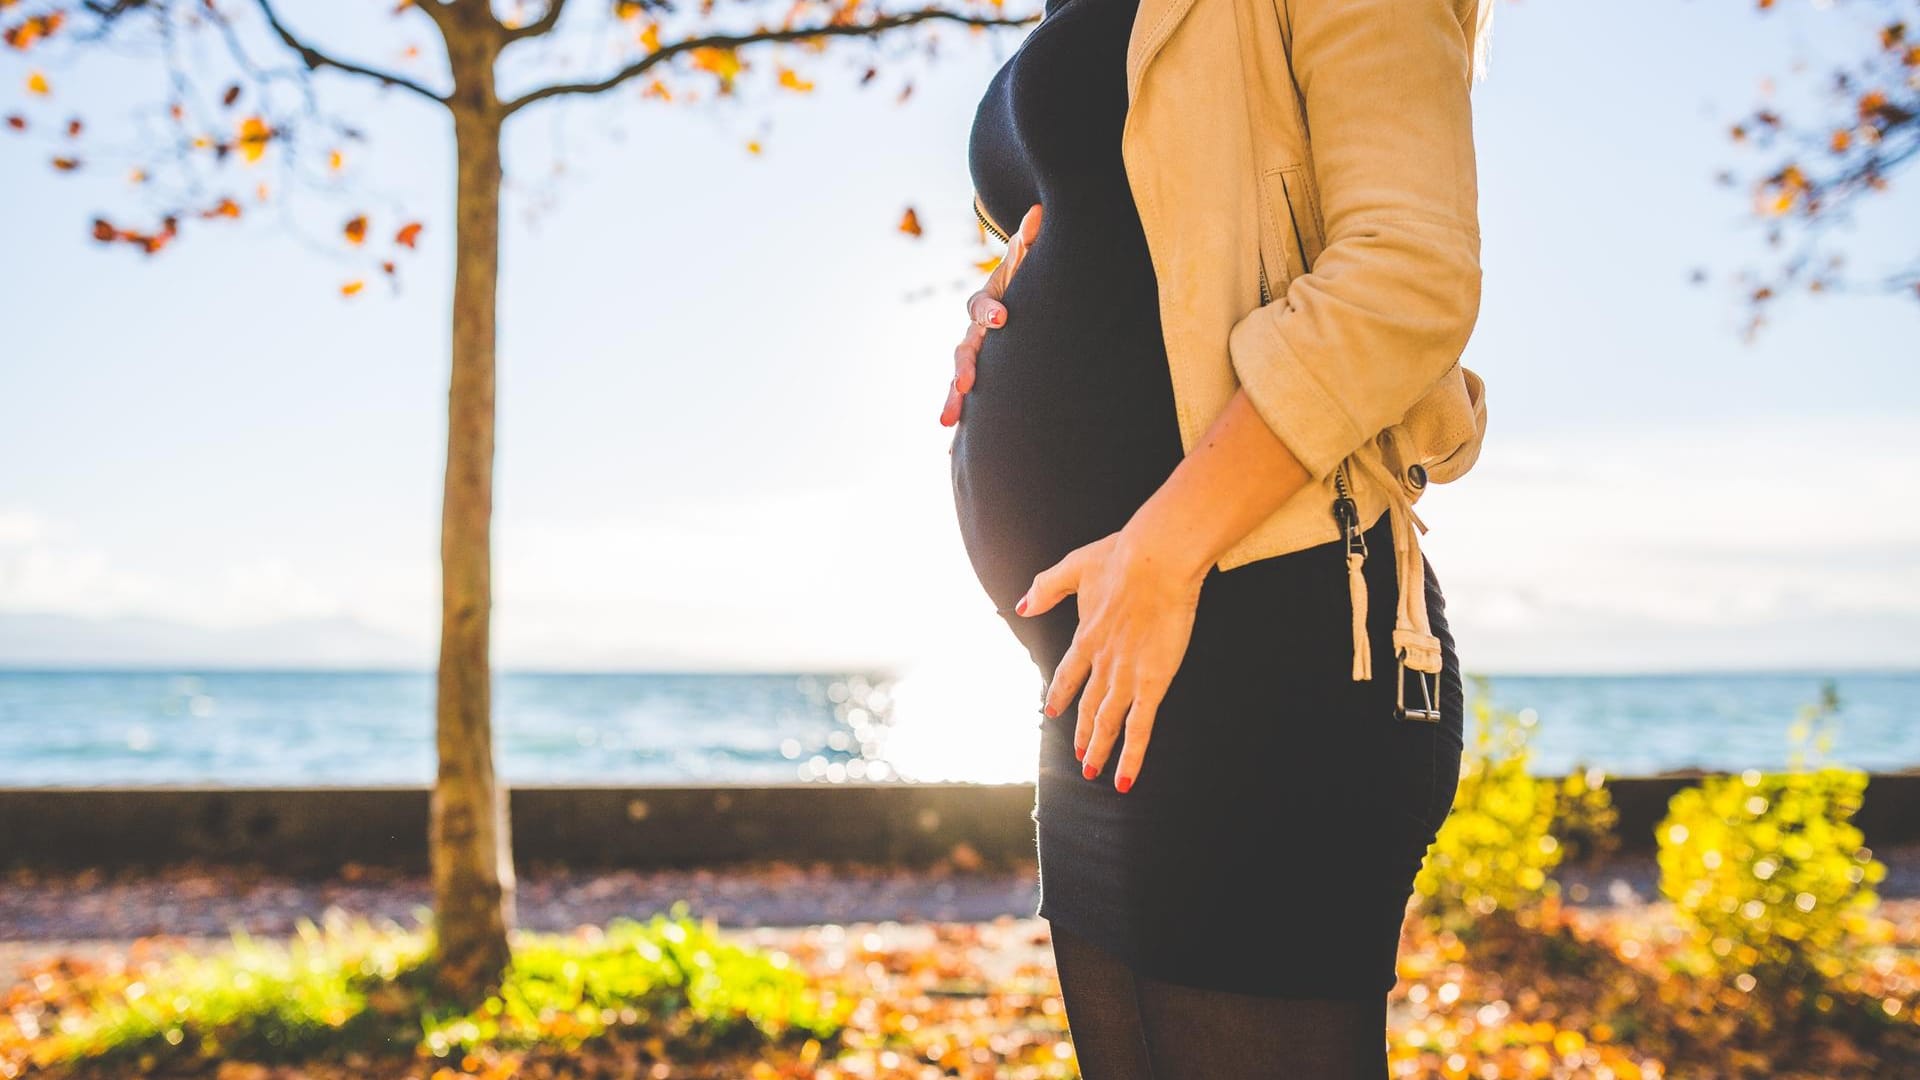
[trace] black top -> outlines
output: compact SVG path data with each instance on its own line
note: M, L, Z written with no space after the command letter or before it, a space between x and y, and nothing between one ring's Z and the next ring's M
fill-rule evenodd
M977 572L996 606L1009 610L1036 574L1074 548L1117 530L1166 478L1182 454L1159 314L1157 281L1124 169L1120 138L1127 108L1124 59L1138 0L1047 0L1044 17L992 79L977 109L968 151L972 181L991 217L1013 231L1033 202L1044 206L1040 236L1003 297L1009 321L984 337L975 387L966 397L953 448L954 481L962 531Z

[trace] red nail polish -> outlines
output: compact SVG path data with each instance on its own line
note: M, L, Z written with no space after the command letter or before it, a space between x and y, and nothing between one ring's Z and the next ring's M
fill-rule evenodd
M1016 614L1025 616L1028 601L1027 597L1023 596L1015 606Z
M1133 783L1133 778L1123 775L1116 779L1116 787L1119 792L1123 794L1129 791Z
M1049 718L1053 718L1059 715L1057 711L1050 703L1043 707L1044 714ZM1079 751L1075 755L1079 757Z
M1086 749L1083 745L1076 744L1075 749L1075 756L1077 761L1084 761Z
M1083 773L1085 779L1092 780L1098 777L1098 771L1090 762L1084 766Z

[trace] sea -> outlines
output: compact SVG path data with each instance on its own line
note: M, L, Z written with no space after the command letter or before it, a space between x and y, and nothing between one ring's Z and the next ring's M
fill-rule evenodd
M508 672L496 675L493 701L496 761L506 782L527 784L884 783L923 781L1009 782L1033 779L1040 687L869 672L620 674ZM0 670L0 787L214 784L265 786L426 784L434 773L434 676L411 671ZM1779 768L1794 760L1794 723L1829 698L1824 760L1871 770L1920 768L1920 672L1771 672L1580 676L1510 675L1476 681L1473 695L1522 718L1538 775L1594 768L1616 776L1684 769L1733 770Z

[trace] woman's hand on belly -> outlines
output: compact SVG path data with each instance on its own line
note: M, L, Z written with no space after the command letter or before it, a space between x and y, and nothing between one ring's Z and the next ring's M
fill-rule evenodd
M1036 203L1028 211L1014 235L1009 239L1007 253L991 273L985 285L968 298L967 307L970 324L961 342L954 351L955 371L939 421L944 426L953 426L960 418L963 397L973 387L978 352L986 331L1003 326L1009 314L1000 299L1038 236L1042 216L1041 205Z
M1139 774L1159 706L1188 649L1205 570L1195 573L1153 549L1134 533L1123 530L1075 550L1036 577L1014 610L1023 617L1039 616L1069 595L1077 595L1079 617L1074 639L1056 669L1046 695L1045 712L1057 717L1084 684L1073 741L1087 779L1097 778L1124 732L1114 782L1120 793L1128 791Z

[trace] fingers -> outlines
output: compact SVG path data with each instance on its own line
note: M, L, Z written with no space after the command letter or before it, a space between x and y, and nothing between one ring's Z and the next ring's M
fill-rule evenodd
M1075 639L1058 665L1048 687L1043 707L1047 717L1061 716L1090 672L1091 654L1076 631ZM1087 732L1076 730L1076 751L1083 751L1087 741Z
M1027 592L1015 606L1015 614L1030 617L1045 613L1065 598L1078 590L1086 550L1083 546L1069 553L1053 566L1036 575Z
M1023 217L1015 238L1020 240L1022 248L1030 248L1038 239L1042 221L1043 212L1041 203L1034 203Z
M997 328L1004 324L1006 318L1007 310L996 294L983 287L972 294L967 301L967 310L973 329Z
M1086 692L1082 695L1079 722L1076 728L1076 746L1079 742L1081 728L1086 729L1088 738L1082 758L1083 774L1087 779L1095 779L1103 771L1119 734L1131 697L1129 672L1112 670L1114 665L1096 662Z
M950 381L948 392L940 417L941 426L951 427L957 424L961 413L962 405L962 394L958 388L957 379Z
M1081 694L1077 717L1075 741L1076 747L1085 746L1081 757L1084 777L1095 779L1103 769L1106 756L1103 734L1107 745L1111 743L1113 735L1102 728L1110 722L1117 727L1117 721L1110 720L1117 703L1113 701L1111 692L1116 685L1112 677L1111 664L1096 656L1085 687Z
M971 390L975 379L977 359L979 347L986 331L978 323L971 324L968 331L954 351L955 381L958 391L963 394Z
M1115 772L1115 788L1123 794L1129 790L1139 775L1150 739L1155 718L1165 690L1152 690L1142 687L1135 694L1126 718L1124 745Z

